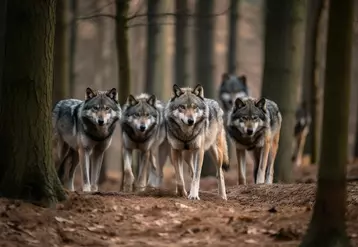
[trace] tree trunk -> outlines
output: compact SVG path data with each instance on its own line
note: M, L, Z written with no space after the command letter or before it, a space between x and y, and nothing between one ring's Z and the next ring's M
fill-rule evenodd
M4 65L4 58L5 42L6 24L6 16L7 4L7 0L4 0L0 2L0 86L2 82L2 76Z
M214 67L213 57L214 49L214 18L209 16L213 14L214 8L214 0L197 0L196 2L195 11L196 15L195 20L195 32L194 36L195 40L195 79L196 77L195 84L199 83L203 85L204 89L204 93L205 97L210 98L215 98L216 95L213 71ZM201 175L202 177L209 176L215 176L216 173L216 169L212 159L208 152L206 152L204 157L204 161Z
M352 60L353 58L352 64L353 62L352 71L352 80L353 86L351 96L355 106L353 108L355 107L356 114L355 125L355 133L353 149L353 158L354 162L356 162L358 158L358 109L357 104L358 106L358 101L356 98L354 102L354 100L356 93L358 89L358 30L358 26L356 22L354 22L353 41L353 50L352 52L353 56ZM354 20L358 20L358 3L356 0L354 3Z
M305 46L306 48L304 53L305 59L303 75L303 84L301 100L305 102L312 117L319 114L315 114L315 102L311 100L312 96L317 94L315 92L311 93L312 86L315 82L316 59L317 49L317 38L319 35L319 22L323 7L323 0L312 0L308 2L308 6L306 18L306 33ZM311 153L315 153L318 148L316 144L314 144L314 149L312 146L313 143L317 143L317 134L314 138L314 134L313 123L310 127L310 131L307 137L306 141L305 152ZM313 157L311 155L311 160L317 161L314 154Z
M318 175L318 184L316 197L316 201L311 221L301 246L326 246L324 247L350 246L346 231L345 221L346 203L346 169L348 138L348 132L349 104L351 49L353 17L353 0L346 0L344 1L331 1L329 9L328 34L325 79L324 110L323 115L323 128L321 144L321 153ZM339 90L337 90L337 84L339 84Z
M292 95L297 95L298 87L301 82L301 77L303 61L300 58L302 54L304 35L304 26L305 2L300 0L288 1L266 0L266 20L265 43L265 62L263 76L262 96L275 101L279 106L283 119L278 152L275 164L274 180L284 182L292 182L292 162L291 162L293 138L293 132L295 124L295 114L297 106L297 97L292 97Z
M118 70L119 86L118 84L119 92L118 94L119 98L119 102L122 106L125 103L127 98L130 93L130 87L131 83L130 72L129 53L128 36L128 25L127 20L129 8L129 0L116 0L116 46L117 50ZM133 166L137 168L138 161L138 157L133 157ZM121 171L123 175L123 160L121 157L120 161ZM120 189L123 187L121 182Z
M5 67L1 86L0 109L0 116L2 120L0 126L0 147L2 151L0 170L0 194L5 197L25 199L46 206L51 206L61 200L65 200L65 194L52 162L51 123L51 113L53 68L53 55L55 23L55 1L51 0L40 1L35 4L30 0L10 0L7 6Z
M187 16L184 15L188 13L188 0L176 0L175 3L176 18L175 35L175 83L182 86L188 86L188 72L187 68L188 50L188 41L187 32L188 20Z
M68 20L67 15L68 9L67 5L68 1L66 0L58 0L56 7L56 16L55 35L54 58L54 69L53 92L53 105L55 105L58 101L68 97L69 95L69 69L68 64L69 58L68 31Z
M76 52L77 32L77 21L76 19L78 15L78 5L77 0L69 0L70 2L70 7L72 16L70 30L70 36L69 47L70 51L69 58L69 89L71 97L73 97L75 86L75 76L76 78L75 71L75 58Z
M237 46L238 48L237 41L237 36L238 38L237 30L239 7L239 0L231 0L229 18L228 46L227 57L227 72L229 73L233 73L235 74L237 70Z
M325 62L327 29L328 11L325 6L330 1L324 0L324 2L320 12L319 21L318 25L319 25L316 38L316 46L315 63L315 67L312 75L313 79L311 82L311 99L310 99L312 108L311 137L311 164L318 164L319 160L320 146L323 109L323 101L324 89L323 84L324 78Z

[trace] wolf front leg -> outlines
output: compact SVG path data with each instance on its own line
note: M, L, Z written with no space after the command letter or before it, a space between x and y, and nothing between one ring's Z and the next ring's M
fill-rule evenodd
M244 184L242 185L246 185L246 150L244 149L238 149L237 147L236 152L237 160L238 172L237 185Z
M271 184L273 183L274 171L274 164L276 157L278 149L280 136L280 132L277 132L272 141L271 147L270 149L268 162L266 174L266 180L265 178L266 184Z
M194 171L191 186L190 193L188 197L189 199L196 200L200 200L199 195L200 179L203 162L204 154L204 148L193 151L192 152L194 165Z
M80 164L82 169L82 173L83 185L82 190L85 192L91 192L90 177L90 152L89 150L82 147L79 149Z
M141 154L141 161L139 165L141 168L140 170L139 168L138 180L137 178L136 189L137 191L141 191L145 190L147 183L147 177L148 167L149 163L150 151L145 151L147 152L142 151Z
M185 188L185 185L183 173L183 161L182 150L171 149L171 157L172 163L175 169L176 177L176 193L180 196L187 197L187 192Z
M103 161L104 154L104 150L95 150L97 149L93 150L91 158L91 187L92 191L97 192L98 190L98 181L102 165Z
M133 188L134 176L132 170L132 165L131 167L132 159L132 150L131 150L124 148L123 149L123 161L124 165L123 184L123 191L127 192L131 192Z
M266 171L267 167L268 157L270 151L271 143L269 136L266 136L265 139L263 147L260 148L260 159L258 169L257 171L256 184L261 184L265 183Z

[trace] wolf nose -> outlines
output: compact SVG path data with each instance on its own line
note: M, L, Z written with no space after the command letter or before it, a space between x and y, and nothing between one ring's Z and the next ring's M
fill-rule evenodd
M140 131L143 132L146 130L146 126L145 125L141 125L140 127Z
M104 120L100 119L98 119L98 124L101 126L105 125L104 124Z
M189 126L193 125L194 124L194 120L191 118L190 117L187 121Z
M253 129L247 129L247 133L248 135L252 135L253 133Z

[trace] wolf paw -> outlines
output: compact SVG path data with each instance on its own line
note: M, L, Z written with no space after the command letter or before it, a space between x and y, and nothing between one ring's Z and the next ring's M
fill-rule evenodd
M177 195L183 197L187 197L187 192L183 186L177 186L176 193Z
M92 185L91 189L92 189L93 192L97 192L98 190L98 185Z
M222 170L226 172L228 172L230 169L230 164L228 163L223 163L222 166Z
M82 190L84 192L91 192L91 188L90 184L84 184Z
M200 200L199 196L197 195L193 195L190 193L188 197L188 199L193 200Z

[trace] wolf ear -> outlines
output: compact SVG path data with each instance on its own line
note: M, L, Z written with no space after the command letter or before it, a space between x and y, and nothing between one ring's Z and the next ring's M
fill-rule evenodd
M183 92L180 87L176 84L174 84L173 87L173 92L175 97L178 97L182 95L183 93Z
M197 84L193 91L194 94L199 97L203 99L204 97L204 90L201 84Z
M86 100L87 100L91 99L97 95L92 89L88 87L86 90L85 99Z
M229 79L229 74L227 73L223 73L222 76L222 81L225 81Z
M245 104L240 98L236 98L235 101L235 106L238 110L239 109L245 106Z
M262 97L262 98L255 103L255 106L263 110L264 111L266 111L266 99Z
M134 105L138 104L138 102L133 95L130 94L127 98L127 104L131 106L135 106Z
M243 75L237 77L238 80L242 82L246 87L247 83L246 84L247 80L246 75L243 74Z
M112 88L112 89L106 92L106 95L110 98L116 102L118 102L118 94L116 88Z
M155 95L151 95L147 101L147 103L151 105L151 106L155 106L156 100L156 96Z

